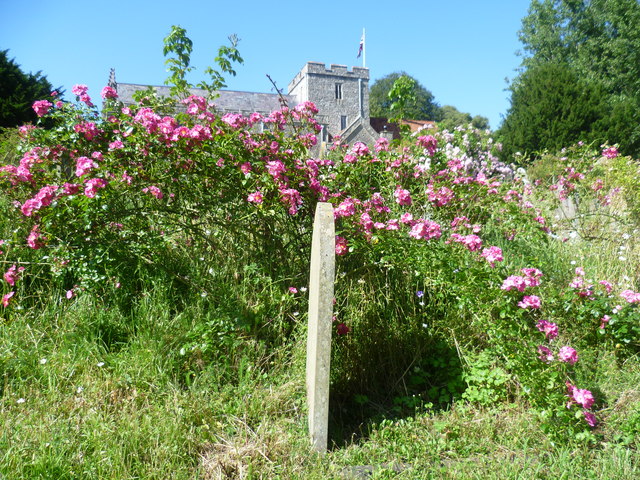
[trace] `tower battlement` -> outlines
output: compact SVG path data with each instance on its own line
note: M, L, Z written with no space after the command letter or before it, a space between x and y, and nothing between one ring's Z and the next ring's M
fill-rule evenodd
M360 79L369 81L369 68L353 66L351 70L345 65L337 64L330 64L328 68L325 63L319 62L307 62L291 81L288 86L289 93L290 92L295 89L302 79L310 75L332 76L343 77L346 79Z

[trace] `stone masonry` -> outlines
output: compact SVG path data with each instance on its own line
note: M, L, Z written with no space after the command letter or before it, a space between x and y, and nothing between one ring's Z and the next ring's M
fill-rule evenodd
M328 69L323 63L308 62L288 85L288 95L283 95L290 107L306 101L312 101L319 109L317 119L324 129L319 135L319 144L332 141L338 136L345 142L351 144L358 140L371 145L380 135L370 126L369 103L369 69L361 67L353 67L350 71L347 66L331 64ZM280 98L278 94L220 90L219 97L214 100L215 108L224 113L241 113L245 115L255 112L267 115L280 107ZM117 90L120 99L125 105L134 103L133 95L136 91L146 89L147 85L142 85L117 82L112 69L108 85ZM154 88L158 95L166 97L169 93L169 87L158 86ZM192 94L206 96L207 91L193 88Z

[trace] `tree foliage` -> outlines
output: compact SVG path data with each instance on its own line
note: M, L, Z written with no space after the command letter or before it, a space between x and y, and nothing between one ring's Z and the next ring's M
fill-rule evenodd
M600 140L594 126L605 118L605 110L603 88L581 79L577 73L567 65L562 63L549 62L530 67L520 76L516 85L512 88L511 105L500 131L503 138L503 153L507 158L518 152L531 154L545 149L556 150L579 141Z
M599 130L606 141L619 144L621 151L628 154L640 155L640 53L640 2L636 0L533 0L527 16L523 19L519 37L523 45L522 71L512 86L512 107L507 115L524 118L529 114L519 112L520 107L530 111L540 111L543 116L550 117L540 108L522 101L523 96L550 106L559 95L573 89L549 79L548 87L556 90L539 91L528 95L521 91L523 87L546 72L544 65L551 64L550 69L557 68L560 62L573 72L572 78L577 79L583 91L578 97L585 101L587 95L597 92L605 110L597 117L589 116L592 122L576 129L578 120L557 119L556 123L561 140L550 139L548 133L520 132L515 127L531 129L538 123L527 125L517 118L505 119L505 143L532 146L530 142L522 142L524 137L538 137L537 148L550 148L565 141L577 141L572 135L587 130ZM562 111L571 118L583 112L587 105L572 105L562 99L555 112ZM525 80L525 76L531 69L542 69Z
M441 115L440 126L445 129L450 130L460 126L467 126L470 124L475 128L482 130L486 130L489 129L489 119L480 115L473 116L469 113L459 111L456 107L450 105L446 105L440 108Z
M404 72L394 72L375 81L370 89L370 116L375 117L384 117L389 118L398 116L398 95L389 95L394 89L394 84L403 77L401 82L403 97L403 103L401 109L402 116L407 119L436 121L440 119L440 107L435 101L435 96L414 78ZM395 102L396 108L391 109Z
M0 51L0 93L0 127L13 127L22 125L29 122L35 123L37 117L32 107L34 101L49 97L53 89L46 77L39 72L35 73L24 73L14 59L9 59L8 50Z

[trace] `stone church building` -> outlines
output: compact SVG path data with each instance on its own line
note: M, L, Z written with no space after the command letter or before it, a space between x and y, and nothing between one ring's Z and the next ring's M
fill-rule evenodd
M350 70L344 65L331 64L328 68L321 62L308 62L288 85L288 94L283 96L290 107L306 101L312 102L318 107L319 112L316 118L323 128L319 135L319 144L332 141L337 136L350 145L358 141L371 145L383 134L372 127L369 110L369 69L362 67L354 67ZM261 93L220 90L219 95L213 102L218 111L225 113L240 113L246 115L256 112L267 115L273 111L281 108L280 97L277 93ZM135 91L147 89L147 85L140 85L116 82L113 69L108 84L117 91L120 100L126 104L134 104L133 95ZM159 96L168 96L169 86L154 87ZM192 89L193 94L207 96L206 90Z

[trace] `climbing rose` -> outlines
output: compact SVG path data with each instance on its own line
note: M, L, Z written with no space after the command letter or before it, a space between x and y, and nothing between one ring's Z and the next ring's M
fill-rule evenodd
M539 331L544 333L546 338L550 341L556 338L558 334L558 329L557 324L549 322L545 320L540 320L536 325Z
M584 408L588 409L592 407L595 401L592 392L586 389L582 389L574 388L572 391L572 397L575 402Z
M101 97L104 99L114 99L118 97L116 90L109 86L105 86L102 90L101 93Z
M5 273L3 277L4 279L9 285L14 286L16 281L19 277L19 274L26 268L22 267L18 268L14 263Z
M248 202L257 204L261 204L263 201L263 196L261 192L259 190L248 195L247 200Z
M594 414L585 410L583 412L585 420L589 426L594 427L597 425L597 420Z
M607 158L616 158L618 155L618 151L616 147L611 147L607 148L602 151L602 155L606 157Z
M146 187L142 189L143 193L149 193L157 199L162 199L164 196L163 192L156 186L153 185L149 187Z
M106 187L107 183L104 179L100 178L92 178L87 181L85 185L84 193L86 197L91 198L95 197L98 189Z
M39 225L35 224L27 238L27 245L31 248L36 250L42 247L42 235L39 229Z
M3 296L3 297L1 302L4 308L8 307L9 303L10 303L10 299L14 296L15 292L13 291L11 291Z
M338 236L336 236L335 241L335 254L339 256L345 255L348 251L348 248L347 241L344 237Z
M399 205L411 205L412 201L409 191L398 186L395 191L394 194L396 201Z
M440 225L435 222L428 220L421 219L414 224L409 234L412 237L418 239L428 239L440 238L441 234Z
M342 336L347 334L350 332L350 328L344 323L342 323L342 322L338 324L336 328L337 330L337 334Z
M499 262L503 261L502 250L498 247L492 246L484 249L483 250L480 256L484 257L489 264L492 268L495 266L495 262Z
M553 361L554 357L551 351L548 347L541 345L539 346L538 347L539 359L547 363Z
M54 105L52 103L46 100L40 100L33 103L32 107L38 117L41 117L48 113L49 109Z
M567 346L563 346L559 351L558 356L559 360L563 362L568 363L571 365L575 364L578 360L578 355L575 349Z
M98 167L97 163L85 156L80 156L76 161L76 169L75 174L78 178L88 173L92 169Z
M521 302L517 303L519 307L525 309L529 308L533 309L537 309L541 308L541 302L539 297L534 295L530 295L532 296L524 296Z

